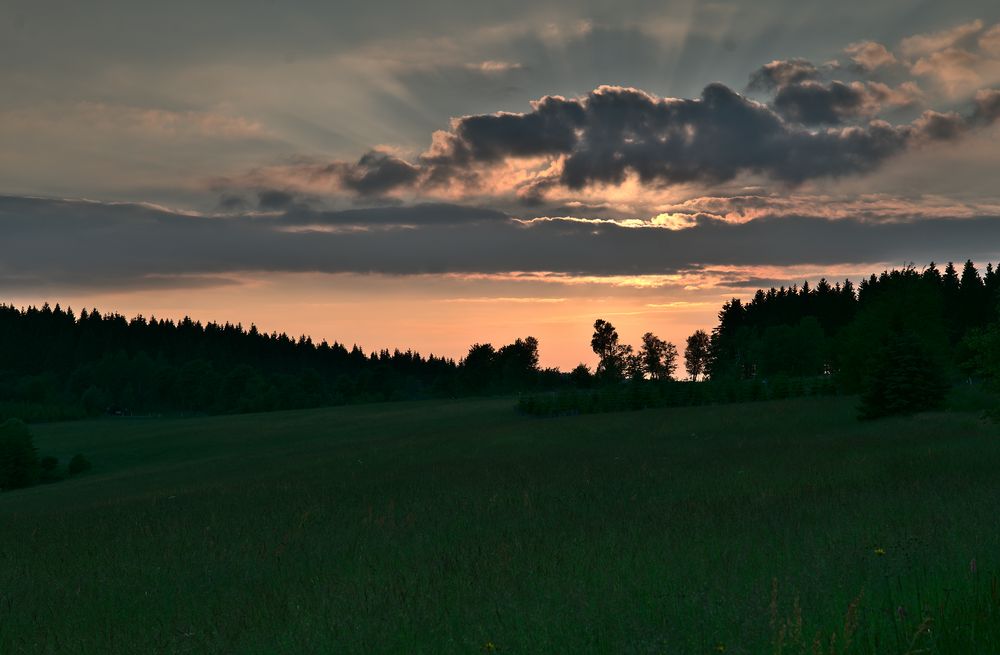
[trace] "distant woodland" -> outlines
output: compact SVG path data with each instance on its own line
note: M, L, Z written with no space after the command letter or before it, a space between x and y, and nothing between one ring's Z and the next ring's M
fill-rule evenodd
M716 327L710 333L698 330L687 339L682 359L678 347L647 332L637 350L621 342L613 325L600 319L595 323L592 346L600 361L591 379L586 368L572 372L577 386L591 389L529 396L519 402L523 412L544 415L781 398L796 395L840 393L860 395L859 417L871 418L940 408L950 390L961 385L986 393L997 392L1000 379L1000 274L989 264L983 274L968 260L960 272L950 263L941 271L933 262L921 270L911 266L870 276L856 285L849 280L832 284L823 278L816 284L758 290L748 303L735 298L721 306ZM675 383L681 360L686 379L700 384L686 386Z
M204 413L252 412L362 402L456 396L461 394L494 393L534 387L547 377L559 375L538 370L538 342L530 338L496 349L491 346L475 345L463 362L406 351L364 353L359 347L314 342L308 337L292 338L285 334L267 334L238 325L150 319L83 311L78 316L68 309L45 305L22 310L0 305L0 414L33 421L105 414Z
M823 381L823 388L877 397L873 402L892 405L894 393L914 398L919 407L933 407L949 385L972 380L994 386L1000 372L1000 274L990 265L981 273L970 260L960 271L954 266L893 269L854 283L849 280L759 290L747 303L735 298L722 306L715 329L693 333L682 349L647 332L638 348L621 343L613 325L597 319L591 344L599 362L593 370L582 364L569 373L539 367L539 342L530 336L497 348L490 344L474 344L460 361L401 350L366 353L357 347L259 331L255 326L177 321L72 310L46 305L21 309L0 304L0 419L12 417L30 421L78 418L86 416L251 412L348 403L508 393L608 389L692 381L766 384L790 380Z

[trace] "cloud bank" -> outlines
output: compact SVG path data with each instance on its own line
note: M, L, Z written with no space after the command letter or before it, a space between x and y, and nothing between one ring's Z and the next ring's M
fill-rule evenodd
M300 208L270 215L204 216L178 213L146 205L16 197L0 197L0 230L5 236L5 256L0 262L0 287L9 291L77 287L121 289L181 287L229 284L247 274L285 272L490 275L517 272L549 272L576 276L669 275L710 266L745 267L749 266L836 265L855 262L919 262L946 257L986 259L997 255L996 243L1000 243L1000 215L971 215L965 218L926 217L884 221L796 214L770 215L765 212L751 220L737 223L696 211L688 228L670 229L649 220L631 224L574 218L519 219L491 210L442 205L358 209L344 212L314 212ZM766 203L760 198L714 199L718 209ZM712 198L691 209L711 209Z

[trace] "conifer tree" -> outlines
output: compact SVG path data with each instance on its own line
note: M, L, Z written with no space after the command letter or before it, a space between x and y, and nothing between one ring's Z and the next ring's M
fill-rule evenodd
M943 403L947 387L944 380L944 375L938 362L926 350L916 336L907 330L895 334L884 344L872 373L866 383L859 410L859 417L863 419L873 419L886 416L910 414L939 408Z
M988 307L986 301L985 287L978 271L970 259L964 265L960 280L959 303L959 330L963 334L972 328L981 326L988 318Z

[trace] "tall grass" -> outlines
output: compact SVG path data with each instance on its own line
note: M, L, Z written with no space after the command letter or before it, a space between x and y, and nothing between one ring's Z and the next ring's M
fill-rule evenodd
M511 411L510 400L411 403L181 420L101 420L36 426L40 449L60 457L86 451L95 469L67 482L0 494L0 653L481 653L824 653L1000 653L996 575L1000 572L1000 441L995 426L961 411L858 424L852 398L825 397L534 420Z

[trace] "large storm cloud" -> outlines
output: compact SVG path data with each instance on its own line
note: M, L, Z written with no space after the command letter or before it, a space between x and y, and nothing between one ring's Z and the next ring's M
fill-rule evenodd
M859 121L877 111L881 104L907 104L918 91L914 85L892 89L882 83L822 83L812 79L812 69L800 61L792 61L767 73L777 93L771 105L755 101L717 82L706 86L698 98L662 98L635 88L603 86L581 97L546 96L533 103L531 111L521 113L503 112L466 116L454 120L450 130L436 133L431 148L412 163L374 150L355 164L334 163L323 170L336 178L340 186L364 195L385 193L400 188L430 188L461 180L469 183L480 171L504 162L540 158L556 164L530 182L537 190L556 185L575 191L590 185L620 184L631 174L643 183L666 185L691 182L720 183L746 173L794 185L810 179L864 174L907 149L931 141L951 139L971 128L989 125L998 117L986 90L968 115L927 112L912 122L894 125L881 120ZM811 129L814 124L832 125L824 129Z

